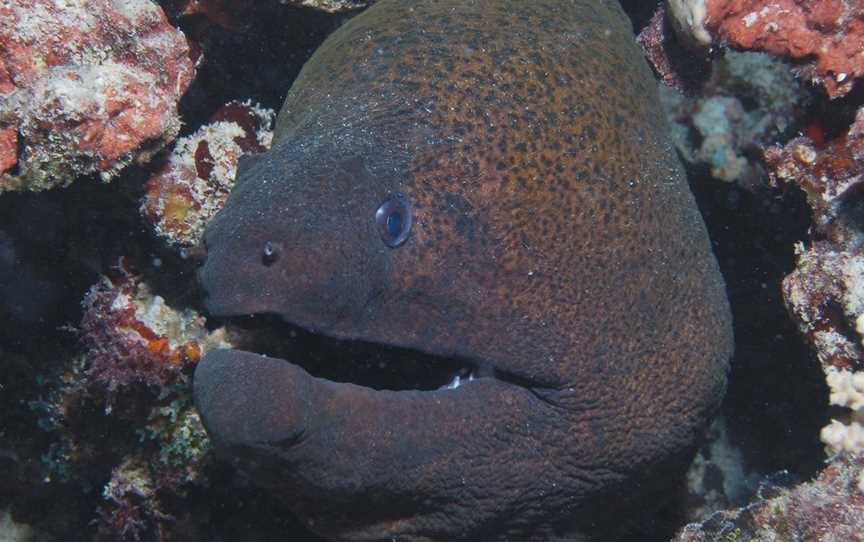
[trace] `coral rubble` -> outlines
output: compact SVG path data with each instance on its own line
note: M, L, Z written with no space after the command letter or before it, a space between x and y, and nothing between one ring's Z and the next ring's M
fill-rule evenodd
M142 214L153 226L156 234L172 245L190 247L199 244L207 223L223 205L232 187L239 159L243 154L260 152L269 148L272 137L271 126L276 113L248 102L233 101L220 108L207 124L191 135L178 140L171 154L148 181L146 195L141 207Z
M178 133L181 124L176 105L196 73L186 39L181 32L170 25L159 6L148 0L105 0L59 3L43 0L23 0L0 4L0 190L40 190L68 184L81 175L99 173L106 181L132 161L145 161Z

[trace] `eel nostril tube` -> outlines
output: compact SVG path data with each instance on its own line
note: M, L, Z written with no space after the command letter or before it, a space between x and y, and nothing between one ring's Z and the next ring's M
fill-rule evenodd
M199 266L203 264L207 256L207 249L206 244L203 242L198 245L182 249L180 253L181 257L185 260L189 260Z

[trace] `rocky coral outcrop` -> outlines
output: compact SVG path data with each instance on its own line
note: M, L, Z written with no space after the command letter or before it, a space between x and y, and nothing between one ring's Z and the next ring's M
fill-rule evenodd
M0 190L38 190L67 185L78 176L97 173L106 181L131 162L146 160L178 134L180 123L176 105L196 73L184 34L170 25L160 7L149 0L104 0L57 3L43 0L23 0L0 4Z
M789 65L780 59L761 53L728 51L711 65L710 75L702 85L698 96L687 96L665 86L661 87L661 98L672 122L673 135L679 155L691 166L708 170L712 178L735 183L744 188L753 189L764 186L765 173L761 158L761 148L789 130L809 102L809 96L792 74Z
M272 124L276 113L272 110L262 108L250 102L233 101L225 105L215 113L210 122L191 135L178 140L172 152L162 163L147 183L147 190L141 209L144 218L153 225L156 234L174 246L187 248L199 244L207 223L223 205L233 185L240 157L245 154L261 152L269 148L272 138Z

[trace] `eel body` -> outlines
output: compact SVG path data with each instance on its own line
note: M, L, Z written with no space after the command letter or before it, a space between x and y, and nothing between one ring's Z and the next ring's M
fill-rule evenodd
M722 281L705 228L667 134L653 80L618 2L606 0L381 0L332 34L303 68L280 111L273 148L241 163L236 187L206 233L207 258L200 275L210 312L219 316L273 314L303 330L344 342L399 350L403 356L457 362L466 368L442 389L385 389L316 377L308 364L236 350L211 351L195 371L195 399L216 448L235 457L315 531L333 540L465 541L606 540L638 509L649 510L685 466L700 433L723 396L732 345L731 319ZM347 346L345 356L330 362L346 366L353 363Z

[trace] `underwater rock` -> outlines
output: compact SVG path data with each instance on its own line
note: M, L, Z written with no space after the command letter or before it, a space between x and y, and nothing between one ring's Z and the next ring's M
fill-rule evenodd
M171 503L182 502L191 486L203 484L203 473L210 442L187 393L169 406L153 408L150 422L145 429L146 436L143 440L153 439L158 443L161 451L157 455L130 449L129 454L112 470L110 479L102 491L102 502L97 513L98 536L103 540L177 540L183 528L177 526L177 512ZM163 418L160 423L153 423L153 415ZM182 403L182 407L175 410L177 402Z
M239 159L245 153L257 153L269 148L272 138L272 126L275 112L248 102L232 101L218 110L209 123L193 134L179 139L168 157L149 180L141 211L145 219L152 224L156 234L172 245L180 247L191 247L199 244L207 223L223 205L233 185Z
M855 80L864 75L864 8L860 1L820 0L669 0L667 4L670 18L682 42L707 48L716 45L745 50L763 51L804 62L798 73L816 83L822 83L831 99L849 93Z
M101 510L99 516L99 535L110 540L140 540L145 534L151 523L152 516L167 516L159 511L155 498L156 488L146 463L136 459L128 459L112 471L111 479L103 489L103 498L111 504Z
M97 540L167 540L177 536L176 516L187 513L173 504L182 501L189 489L202 485L210 442L192 402L191 371L198 359L211 348L227 346L222 328L209 332L204 326L204 319L190 309L174 310L121 260L112 278L104 277L86 294L80 333L85 352L68 362L57 388L38 403L45 414L41 425L58 437L43 459L49 478L91 484L113 466L109 482L104 486L97 512Z
M152 293L150 287L121 260L111 278L103 277L87 294L83 303L85 311L79 331L84 352L72 356L49 373L40 376L46 383L38 398L29 399L30 408L39 415L38 428L52 437L46 451L32 462L41 466L42 476L34 481L37 492L80 485L85 495L110 476L99 498L80 497L90 513L96 512L94 540L171 540L184 539L177 524L179 517L189 515L184 506L188 491L199 489L206 480L205 469L208 463L209 441L191 397L191 371L201 354L213 347L226 347L221 328L209 333L202 318L191 310L174 310L167 306L163 298Z
M805 194L812 211L816 230L820 235L829 237L838 242L843 242L847 236L855 234L856 230L844 218L842 210L854 212L864 177L864 106L856 112L851 125L846 133L825 143L806 136L795 138L781 147L775 146L766 149L764 158L775 182L796 184Z
M786 541L801 540L849 542L860 541L864 526L864 454L853 454L834 461L823 470L814 481L801 484L791 489L764 487L755 501L743 508L715 513L703 522L688 525L674 538L675 542L758 541Z
M81 325L82 340L87 348L88 377L102 383L112 392L124 386L140 384L162 388L186 379L185 373L211 348L223 348L227 346L222 329L210 332L204 327L205 319L190 309L176 310L169 307L161 296L155 295L141 278L127 269L125 263L120 261L117 278L102 277L87 294L82 302L85 310Z
M180 31L171 26L159 6L148 0L106 0L61 3L42 0L23 0L0 5L0 80L0 190L42 190L71 183L78 176L97 173L106 181L131 162L146 160L175 137L181 124L177 112L177 103L196 73L186 40Z

